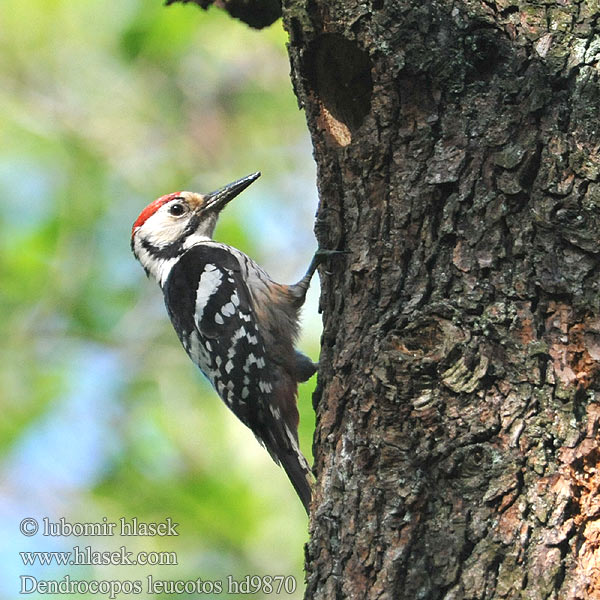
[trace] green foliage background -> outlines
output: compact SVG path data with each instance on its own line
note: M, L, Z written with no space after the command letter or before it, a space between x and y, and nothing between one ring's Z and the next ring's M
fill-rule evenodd
M183 352L169 323L157 285L147 280L129 251L130 226L142 208L157 196L182 189L207 192L258 169L264 176L229 207L217 230L217 238L237 246L258 260L279 281L299 278L316 245L311 231L316 201L313 169L303 115L298 111L289 80L284 34L279 23L258 33L214 10L206 13L191 5L164 7L157 1L127 0L108 4L99 0L4 0L0 6L0 319L0 536L0 597L16 598L22 573L42 579L130 579L211 580L242 579L246 575L294 575L299 585L294 595L256 594L250 598L302 597L302 559L307 519L288 481L246 429L233 418ZM21 536L17 526L27 516L72 522L118 521L122 517L154 522L170 517L179 524L177 538L150 537L62 538ZM24 567L18 551L70 550L75 545L101 550L176 551L178 566ZM313 425L310 395L314 380L301 388L301 443L308 456ZM304 349L316 360L319 330L314 290L306 311Z

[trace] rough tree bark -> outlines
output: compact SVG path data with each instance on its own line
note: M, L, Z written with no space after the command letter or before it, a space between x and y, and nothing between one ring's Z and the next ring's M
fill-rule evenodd
M600 598L600 518L598 429L600 422L600 288L598 252L600 244L599 2L526 0L286 0L281 10L288 34L293 84L312 136L321 201L316 228L320 246L349 252L322 273L324 329L318 387L313 399L318 419L314 445L317 482L306 561L308 598L447 599L486 598Z

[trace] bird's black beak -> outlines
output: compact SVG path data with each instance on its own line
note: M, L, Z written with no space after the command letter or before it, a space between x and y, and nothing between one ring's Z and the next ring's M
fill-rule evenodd
M208 194L204 198L204 203L203 208L206 210L215 210L218 212L230 201L238 195L257 179L261 176L261 172L256 172L236 181Z

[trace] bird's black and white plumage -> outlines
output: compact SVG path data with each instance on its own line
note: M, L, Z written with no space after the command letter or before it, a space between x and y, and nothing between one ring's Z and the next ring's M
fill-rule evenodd
M167 309L173 325L186 352L207 377L221 398L267 449L275 461L283 466L307 511L311 497L311 471L299 448L297 435L298 415L296 404L297 382L307 380L317 367L310 359L294 349L298 328L298 314L317 264L315 259L305 277L295 285L278 285L253 261L238 249L211 240L220 210L260 175L256 173L205 196L189 192L178 192L160 197L144 209L134 224L132 231L132 249L148 275L153 276L162 288Z

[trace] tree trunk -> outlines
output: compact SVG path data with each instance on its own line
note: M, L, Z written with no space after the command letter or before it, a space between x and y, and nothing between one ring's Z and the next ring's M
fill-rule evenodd
M600 511L597 434L600 412L597 400L600 341L598 251L600 247L599 118L597 3L482 2L313 1L284 4L295 88L307 116L318 166L321 203L316 230L321 247L343 249L350 254L330 264L323 279L324 330L318 388L315 399L318 422L314 446L318 483L307 556L308 598L582 598L600 595Z
M599 1L487 0L483 2L371 0L288 0L282 4L284 24L289 33L293 83L312 135L321 201L316 227L320 247L347 251L331 260L321 271L324 324L318 386L314 398L317 420L314 448L317 480L307 555L307 599L600 598L600 519L598 430L600 423L600 320L598 251L600 247Z

